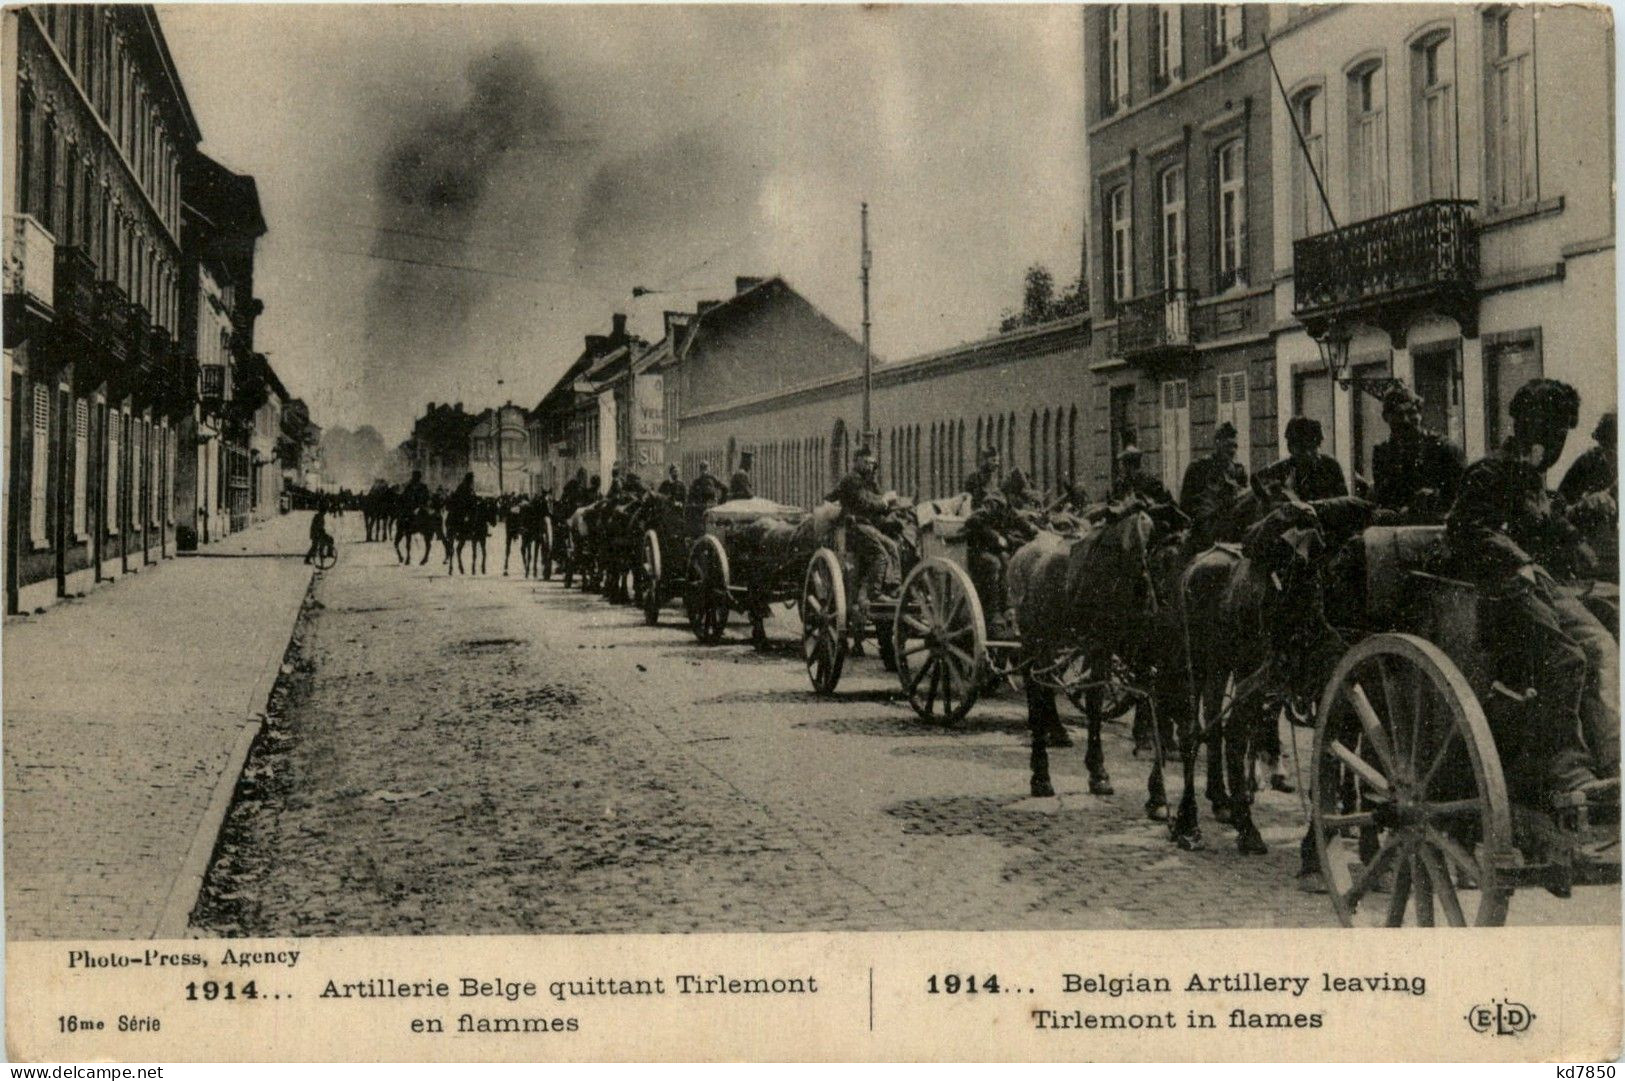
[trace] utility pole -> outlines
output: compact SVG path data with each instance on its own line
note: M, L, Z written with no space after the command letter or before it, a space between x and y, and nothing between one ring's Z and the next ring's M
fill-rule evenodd
M869 247L867 223L868 219L867 202L862 202L860 219L861 239L862 333L863 361L862 432L862 446L872 447L871 407L872 385L871 323L870 314L870 270L872 263L872 255Z
M502 448L504 431L503 420L505 407L499 406L496 411L495 419L496 449L496 458L499 486L499 497L505 493Z

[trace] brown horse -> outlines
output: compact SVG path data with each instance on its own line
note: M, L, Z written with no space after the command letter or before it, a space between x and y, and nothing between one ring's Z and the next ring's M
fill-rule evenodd
M1138 704L1155 711L1152 687L1157 648L1156 619L1160 607L1157 550L1184 522L1177 508L1131 502L1112 509L1111 516L1076 542L1047 533L1021 547L1011 559L1009 575L1010 594L1022 633L1022 670L1026 689L1031 750L1031 793L1036 796L1053 795L1047 746L1059 723L1055 697L1058 671L1075 667L1068 658L1083 657L1086 669L1085 710L1089 724L1085 760L1092 794L1113 793L1101 742L1102 698L1107 676L1116 666L1128 672ZM1160 747L1148 783L1147 813L1157 819L1167 812Z

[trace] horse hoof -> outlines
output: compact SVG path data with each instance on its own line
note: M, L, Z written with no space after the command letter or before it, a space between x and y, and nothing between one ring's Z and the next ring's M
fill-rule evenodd
M1091 795L1108 796L1115 794L1114 787L1107 776L1102 775L1097 777L1091 777L1089 783L1089 791Z
M1244 855L1262 855L1268 853L1268 847L1255 828L1250 828L1238 834L1237 843L1238 851Z
M1297 878L1297 887L1300 893L1325 895L1328 891L1324 877L1319 870L1307 870L1300 872Z
M1200 831L1196 829L1181 831L1175 834L1173 839L1178 848L1185 851L1198 851L1204 848L1204 842Z
M1154 821L1167 821L1169 816L1169 810L1166 804L1148 800L1144 807L1148 819Z
M1048 779L1034 779L1031 784L1030 793L1032 797L1052 797L1056 794L1052 784Z
M1049 734L1047 741L1050 748L1065 748L1074 746L1074 742L1064 728L1057 728Z

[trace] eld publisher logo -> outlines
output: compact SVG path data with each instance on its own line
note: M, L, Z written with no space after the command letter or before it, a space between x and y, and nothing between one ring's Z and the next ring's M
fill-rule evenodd
M1528 1030L1536 1016L1527 1006L1508 1000L1492 1000L1491 1004L1472 1007L1464 1019L1475 1032L1500 1036L1517 1036Z

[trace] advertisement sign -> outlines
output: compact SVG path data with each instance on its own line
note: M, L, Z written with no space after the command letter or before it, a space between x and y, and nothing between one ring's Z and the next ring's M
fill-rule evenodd
M644 374L634 378L634 440L665 440L665 430L663 376L658 374Z

